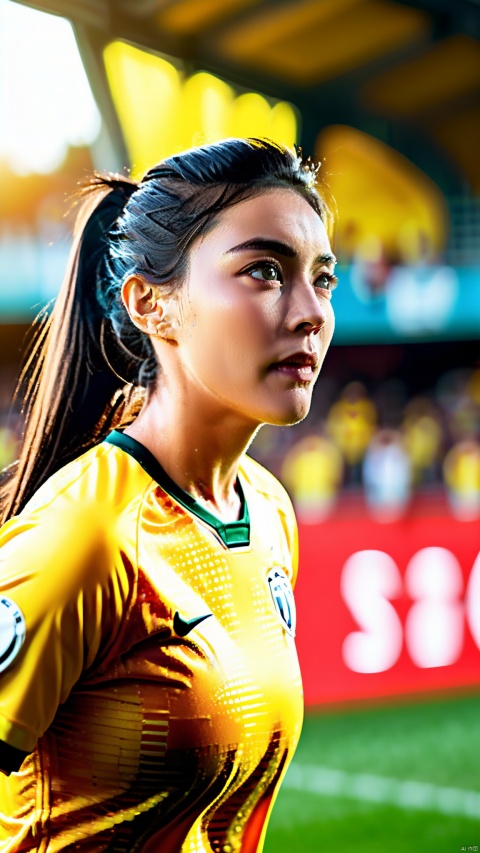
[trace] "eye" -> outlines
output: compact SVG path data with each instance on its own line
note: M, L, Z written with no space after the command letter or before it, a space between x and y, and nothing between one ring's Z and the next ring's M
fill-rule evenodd
M325 272L324 272L319 275L315 281L315 286L329 291L333 291L338 283L338 279L335 275Z
M282 282L282 278L281 273L277 265L271 262L262 262L251 267L247 272L254 278L261 281L275 281Z

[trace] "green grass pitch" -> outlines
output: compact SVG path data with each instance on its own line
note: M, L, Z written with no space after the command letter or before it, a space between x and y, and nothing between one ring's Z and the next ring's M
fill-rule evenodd
M318 768L327 775L327 788L332 771L339 771L343 789L312 792L307 788L305 775L302 789L293 787L288 775L278 797L270 822L264 853L412 853L452 853L480 850L480 695L476 695L371 708L307 714L299 746L292 765L291 780L298 779L298 771ZM398 802L400 791L409 793L406 802ZM433 798L422 802L425 792Z

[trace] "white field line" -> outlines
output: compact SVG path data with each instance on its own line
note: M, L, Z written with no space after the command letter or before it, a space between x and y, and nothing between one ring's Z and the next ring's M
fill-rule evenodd
M480 820L480 792L462 789L438 786L412 780L398 780L393 778L366 774L356 774L314 765L299 765L294 763L290 767L283 783L284 787L318 795L340 797L386 804L408 809L415 809L453 815L459 815Z

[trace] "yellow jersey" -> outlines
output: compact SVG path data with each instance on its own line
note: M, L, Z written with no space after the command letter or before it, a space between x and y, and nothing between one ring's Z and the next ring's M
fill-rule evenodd
M0 852L5 853L55 853L66 850L108 853L260 853L273 801L299 737L303 711L300 675L294 641L295 618L292 591L297 565L297 536L293 511L285 491L275 478L249 457L242 457L237 484L242 503L241 519L224 524L171 481L152 454L134 439L118 431L57 472L40 488L22 512L0 530L0 742L28 754L16 773L0 776Z

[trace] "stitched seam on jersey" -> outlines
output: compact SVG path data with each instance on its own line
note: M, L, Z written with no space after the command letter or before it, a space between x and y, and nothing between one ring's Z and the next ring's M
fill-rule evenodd
M145 489L140 501L137 513L136 526L136 533L135 554L137 570L136 581L137 587L135 591L135 600L137 600L138 588L138 578L140 567L139 557L140 551L139 545L140 527L141 516L143 509L145 503L147 498L146 490ZM152 477L150 487L155 482Z
M138 505L137 516L135 524L135 563L136 567L135 580L135 585L132 596L131 603L125 616L125 622L132 612L135 605L138 599L138 593L139 561L139 536L141 517L144 505L147 499L147 493L155 482L152 477L149 484L144 490Z
M151 477L149 482L139 494L139 505L136 512L135 527L135 543L134 547L135 557L135 569L132 584L129 584L129 593L125 608L113 642L109 645L107 650L102 652L102 656L96 659L95 663L100 662L101 666L109 657L116 655L118 649L121 645L126 632L128 629L128 620L134 608L138 598L138 557L139 553L138 540L138 534L140 523L140 517L143 504L147 497L147 493L151 488L154 482ZM92 664L88 671L92 671L94 664ZM123 513L120 513L116 520L121 517Z
M68 481L62 489L56 492L48 502L42 503L40 508L43 511L48 508L60 497L62 497L85 476L89 474L89 467L85 467L74 479ZM88 449L85 453L68 463L66 465L72 465L79 461L84 456L94 450L101 450L105 456L113 445L104 448L103 442ZM25 506L23 511L27 510L29 514L28 504L34 501L37 495L50 481L54 477L62 472L67 466L63 466L43 483ZM32 512L34 513L38 511L38 507L33 507Z

